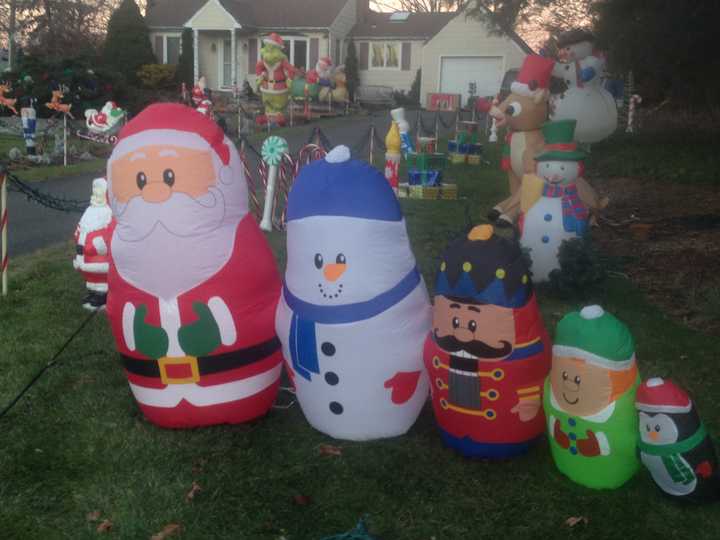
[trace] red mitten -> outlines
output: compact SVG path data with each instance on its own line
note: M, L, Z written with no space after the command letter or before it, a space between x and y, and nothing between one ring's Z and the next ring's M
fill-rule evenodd
M599 456L601 453L600 446L598 442L597 438L593 432L589 430L586 431L587 438L582 440L578 440L576 444L581 455L588 457L592 457Z
M555 441L564 449L568 448L570 444L569 436L561 430L560 421L556 419L554 425L554 429L553 433Z

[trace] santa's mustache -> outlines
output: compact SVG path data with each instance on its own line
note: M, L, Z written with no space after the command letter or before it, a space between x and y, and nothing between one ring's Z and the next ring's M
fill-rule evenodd
M499 342L503 344L501 347L493 347L480 340L475 340L468 342L463 342L457 339L452 335L442 337L438 336L437 329L434 332L436 342L442 349L451 354L463 350L472 355L481 358L500 358L508 356L513 350L512 344L503 340Z
M117 223L116 231L119 238L128 242L138 242L149 236L157 226L161 226L174 236L185 237L208 233L218 228L223 222L225 215L225 201L222 193L217 187L211 187L207 193L195 199L185 193L174 192L169 199L161 203L146 202L140 195L133 197L126 205L113 198L111 204Z

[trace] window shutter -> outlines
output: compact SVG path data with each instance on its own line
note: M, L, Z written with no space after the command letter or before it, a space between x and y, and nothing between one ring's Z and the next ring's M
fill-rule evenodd
M319 57L319 38L311 38L310 41L309 64L308 69L314 68L318 61Z
M258 59L258 42L257 38L250 38L248 41L248 71L251 75L255 73L255 67L257 63Z
M368 70L369 58L369 42L360 42L359 53L358 65L360 70Z
M403 42L401 50L401 69L404 71L409 71L411 67L411 42Z
M162 35L156 35L154 40L155 42L155 55L157 59L157 62L161 64L164 63L164 46L163 48L164 42Z

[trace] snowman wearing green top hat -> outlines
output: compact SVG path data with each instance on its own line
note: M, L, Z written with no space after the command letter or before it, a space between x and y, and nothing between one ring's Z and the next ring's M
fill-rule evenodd
M635 359L634 342L627 326L596 304L568 314L558 323L554 342L551 372L545 383L543 403L548 425L548 434L553 458L559 470L575 482L596 489L608 489L620 487L635 474L639 467L636 448L638 440L638 418L634 407L636 392L640 379Z
M552 270L559 268L558 251L563 241L582 236L587 231L590 213L589 208L595 206L596 194L577 182L583 173L584 153L578 150L573 138L576 120L566 120L543 124L542 129L545 140L544 152L536 156L536 175L525 175L521 192L521 214L519 224L521 235L520 241L522 246L529 249L532 262L533 282L547 281Z

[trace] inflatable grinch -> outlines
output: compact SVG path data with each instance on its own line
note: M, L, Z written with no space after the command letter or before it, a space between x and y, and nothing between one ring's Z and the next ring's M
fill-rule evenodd
M425 367L429 375L434 412L444 443L467 457L501 458L522 454L544 432L545 424L541 399L543 382L549 371L551 354L550 342L540 314L526 264L519 245L494 234L492 225L480 225L471 230L468 236L450 244L443 255L436 281L433 314L433 329L426 338L424 353Z
M284 124L285 120L284 113L287 107L289 96L290 83L294 76L295 68L290 64L284 51L284 43L281 37L276 33L272 33L263 40L264 45L260 52L260 59L256 65L257 87L261 93L265 112L264 118L257 120L262 123L268 122L279 125Z
M132 392L146 418L162 427L190 427L249 421L268 412L276 396L283 360L274 328L274 314L281 285L273 256L252 215L248 213L248 193L241 160L235 147L215 122L193 109L178 104L162 103L146 108L123 128L107 166L110 204L117 221L110 245L111 261L107 312Z
M422 364L422 342L430 328L431 312L427 292L412 252L400 206L388 182L378 170L361 161L350 159L350 149L339 145L324 158L303 167L289 194L287 209L287 268L282 296L277 308L276 329L282 342L287 369L296 390L297 399L308 422L319 431L338 439L365 440L397 436L405 433L416 420L426 400L429 385Z
M634 406L636 390L641 381L635 361L634 341L627 326L596 304L568 314L558 323L553 347L552 370L545 384L544 405L552 454L558 469L575 482L594 489L618 488L629 480L639 468L637 453L638 421Z
M688 394L673 382L659 378L650 378L638 388L635 405L639 412L640 456L658 487L668 495L696 502L720 500L720 472L713 444Z
M613 133L617 127L617 109L614 97L602 86L602 81L605 76L605 60L603 55L594 50L594 36L589 32L582 30L572 30L561 35L558 40L558 61L553 70L553 76L563 80L565 87L564 91L552 97L551 110L551 120L573 119L577 121L575 140L581 143L593 143L603 140Z

